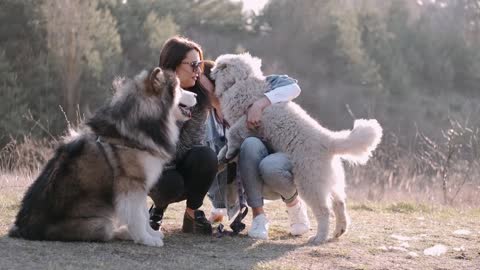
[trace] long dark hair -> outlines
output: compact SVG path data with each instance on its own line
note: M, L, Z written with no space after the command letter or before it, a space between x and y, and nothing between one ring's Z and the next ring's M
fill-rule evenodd
M163 69L167 69L175 71L177 67L181 64L183 59L185 59L187 53L193 50L197 51L200 57L200 60L203 61L203 57L203 52L200 45L189 39L185 37L179 36L175 36L168 39L164 44L161 50L159 60L159 67ZM209 106L210 104L210 97L206 90L200 85L200 84L198 79L191 88L185 89L193 92L197 94L197 100L198 104L202 106L206 105ZM204 66L203 62L200 66L201 70L203 70Z
M211 60L204 60L204 67L203 72L204 74L213 85L214 86L215 86L215 82L211 77L211 71L215 65L215 62ZM214 115L217 121L217 122L222 123L225 127L229 128L230 126L228 122L224 119L221 119L216 109L212 105ZM215 94L214 92L210 92L204 89L203 88L201 84L199 84L200 88L202 88L202 91L206 93L208 97L210 104L211 104L212 99Z
M200 45L192 41L187 38L179 36L174 36L167 40L164 44L161 50L160 54L159 63L159 67L163 69L169 69L174 71L180 65L182 61L191 50L196 50L200 56L200 60L203 60L203 52Z
M215 65L215 62L212 60L205 60L203 61L204 67L203 72L207 77L214 85L215 81L211 79L210 75L212 70Z

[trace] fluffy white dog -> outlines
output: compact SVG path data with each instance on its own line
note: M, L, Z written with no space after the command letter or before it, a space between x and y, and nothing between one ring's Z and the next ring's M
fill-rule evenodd
M311 243L318 244L327 241L329 220L329 209L333 201L333 211L336 217L336 228L333 236L337 238L346 232L349 224L345 201L346 197L343 165L341 159L354 163L366 164L372 152L381 141L382 133L382 128L376 120L355 120L353 130L348 130L336 132L324 128L305 112L300 106L293 102L273 104L265 109L261 121L261 127L254 131L247 129L245 113L251 104L263 96L269 89L261 70L261 60L246 53L238 55L227 54L219 56L213 69L211 76L216 82L215 94L219 97L224 117L232 125L227 132L227 146L222 149L219 154L219 160L233 158L238 151L243 140L249 136L257 136L264 140L276 151L288 154L293 163L293 173L299 194L310 207L317 221L317 234L310 239Z

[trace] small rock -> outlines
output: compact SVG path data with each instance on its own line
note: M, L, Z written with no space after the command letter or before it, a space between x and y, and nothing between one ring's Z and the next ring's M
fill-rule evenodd
M458 235L469 235L472 233L468 230L464 229L461 229L454 231L453 234Z
M378 247L379 250L388 251L400 251L405 252L409 251L407 249L403 247L391 246L385 247L387 246L382 246Z
M391 237L397 240L402 241L408 241L413 239L410 237L400 235L394 234L392 234Z
M379 250L388 251L388 248L385 246L382 246L378 247Z
M454 247L453 250L456 251L465 251L465 250L464 246L460 246L462 247Z
M407 248L411 247L410 246L408 242L402 242L401 244L400 242L400 247Z
M405 252L409 251L407 249L402 247L391 246L388 248L392 251L400 251Z
M439 244L438 244L434 246L426 249L424 251L424 255L431 256L440 256L446 253L448 249L445 245Z
M412 258L419 257L419 256L416 252L410 251L412 252L408 252L407 257L408 258Z

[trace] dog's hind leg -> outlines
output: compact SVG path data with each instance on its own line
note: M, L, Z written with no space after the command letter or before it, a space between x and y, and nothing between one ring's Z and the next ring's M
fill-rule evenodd
M347 232L350 221L350 219L347 213L346 206L346 201L345 203L346 195L344 191L344 190L335 190L332 192L333 206L333 210L335 214L336 221L336 225L334 233L334 237L337 238Z
M120 240L129 241L133 240L131 236L127 226L125 225L119 227L114 230L114 238Z
M114 235L113 232L113 223L111 218L107 217L80 217L76 218L71 218L52 225L48 225L46 231L46 240L67 241L97 241L104 242L112 240Z
M135 243L158 247L163 246L163 242L160 236L156 237L152 236L147 230L147 226L149 226L148 219L145 213L144 209L146 209L146 202L147 194L143 191L128 191L130 192L121 193L116 199L116 213L121 224L126 224L131 237Z
M334 186L332 187L332 191L331 195L332 199L332 205L336 220L336 225L334 233L334 237L337 238L344 234L348 229L350 219L347 213L346 205L345 180L345 175L342 163L339 158L335 158L332 162Z

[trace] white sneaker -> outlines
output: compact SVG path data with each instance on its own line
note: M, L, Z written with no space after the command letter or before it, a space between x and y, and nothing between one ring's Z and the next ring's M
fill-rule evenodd
M290 233L295 236L301 235L304 234L309 231L310 227L310 222L307 214L307 210L304 202L299 198L298 197L299 202L295 205L287 208L290 224Z
M252 221L251 227L249 231L248 230L248 235L253 238L262 239L266 240L267 238L268 240L268 234L269 224L268 220L265 215L266 214L260 214L255 217Z

